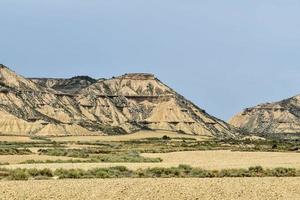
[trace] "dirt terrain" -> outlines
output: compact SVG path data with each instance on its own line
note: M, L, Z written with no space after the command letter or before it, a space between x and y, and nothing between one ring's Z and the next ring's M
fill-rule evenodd
M87 199L126 200L155 200L159 199L188 200L194 200L198 199L205 200L212 199L217 200L221 199L226 200L238 199L241 200L258 199L273 200L277 199L288 200L295 200L300 198L300 178L225 178L221 179L115 179L75 180L62 180L40 181L31 181L21 182L23 181L0 182L0 199L37 200L47 199L58 200L78 200Z
M25 136L0 136L0 142L31 142L36 141L38 140L33 140L29 137Z
M283 152L265 152L260 148L254 152L244 151L236 146L236 141L230 145L219 141L217 146L213 139L201 136L192 136L166 131L142 131L130 135L114 136L76 136L51 138L1 137L2 153L11 153L11 155L0 155L1 168L15 169L15 177L23 178L18 168L42 169L48 168L53 171L57 169L80 169L85 170L97 168L106 168L116 166L125 166L131 170L159 167L169 168L184 164L209 170L236 169L258 166L265 168L288 167L300 170L300 157L297 150L291 151L287 143L277 143L273 150ZM162 199L192 199L273 199L300 199L300 178L214 178L210 179L202 178L166 178L162 179L148 178L137 178L101 179L78 179L74 180L66 179L59 180L59 175L49 177L41 177L45 179L39 181L40 177L29 177L27 181L9 181L13 180L25 180L23 179L1 179L0 184L0 199L30 199L34 200L45 199L59 200L104 199L147 199L151 200ZM71 163L71 159L84 160L97 156L106 156L117 159L116 153L126 155L125 161L93 161L85 163ZM150 159L161 158L163 162L134 162L133 158L138 159L130 150L139 149L139 156ZM273 143L262 143L250 140L246 146L253 147L272 146ZM55 163L18 164L29 160L43 161L50 160L55 161ZM31 151L29 155L22 155L22 148L27 148ZM232 150L217 150L218 147L225 147ZM48 150L50 154L43 154L41 150ZM195 150L181 151L185 148L190 148ZM299 146L296 141L292 145ZM109 150L105 153L99 150ZM3 142L8 138L10 142ZM59 159L67 162L57 161ZM11 152L4 150L11 149ZM202 147L200 151L197 147ZM58 154L62 152L68 154Z
M20 156L16 155L4 156L0 156L0 160L3 162L8 162L13 164L6 167L9 168L36 168L41 169L45 168L56 169L62 168L69 169L74 169L78 168L83 169L90 169L98 167L127 166L130 169L135 170L140 168L159 167L176 167L181 164L187 164L196 167L200 167L204 169L214 170L215 169L242 168L247 168L253 166L261 166L266 168L285 167L290 167L300 169L300 158L299 154L295 153L264 152L242 152L220 151L195 151L191 152L184 152L145 154L141 156L157 158L158 157L164 160L160 163L58 163L36 164L18 164L18 158L20 162L27 160L32 156L31 159L42 160L52 160L59 159L66 160L66 157L62 157L39 155Z

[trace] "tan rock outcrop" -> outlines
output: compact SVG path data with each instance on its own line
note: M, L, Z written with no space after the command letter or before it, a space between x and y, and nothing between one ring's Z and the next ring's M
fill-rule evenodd
M291 98L280 101L279 102L262 104L255 107L245 109L244 111L236 115L229 120L229 123L234 126L242 129L244 133L248 133L255 134L262 136L269 136L300 135L300 96L296 96Z
M234 136L236 132L230 125L216 118L209 115L204 111L180 95L157 79L154 75L138 73L132 74L127 74L109 79L101 79L97 80L84 76L75 77L70 79L27 79L14 73L6 67L0 66L0 133L4 134L53 135L57 136L64 135L114 134L124 134L143 129L165 130L176 131L188 134L199 135L222 136Z

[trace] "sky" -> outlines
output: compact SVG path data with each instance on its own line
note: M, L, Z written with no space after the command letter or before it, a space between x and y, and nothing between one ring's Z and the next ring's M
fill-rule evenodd
M110 77L132 72L146 72L155 74L158 78L211 114L224 120L228 120L232 116L247 107L255 106L260 103L276 101L296 95L300 93L300 0L160 0L22 0L0 0L0 63L27 77L71 77L75 75L88 75L95 78Z

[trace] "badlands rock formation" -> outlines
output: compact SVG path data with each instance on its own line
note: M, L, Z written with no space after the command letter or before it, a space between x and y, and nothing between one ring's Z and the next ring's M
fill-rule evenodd
M125 134L143 129L158 130L166 130L175 131L188 134L218 136L233 136L235 131L230 125L216 118L211 116L161 82L151 74L126 74L122 76L110 79L101 79L97 80L84 76L75 77L70 79L37 79L39 78L27 79L18 75L4 66L0 65L0 134L23 135L79 135L102 134Z
M236 127L243 129L244 133L257 134L261 136L281 136L296 135L300 136L300 96L296 96L291 98L280 101L279 102L262 104L252 108L248 108L243 111L232 118L229 123Z

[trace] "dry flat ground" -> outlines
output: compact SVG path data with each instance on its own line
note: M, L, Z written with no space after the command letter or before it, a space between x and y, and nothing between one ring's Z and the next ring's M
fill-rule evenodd
M142 156L149 157L159 157L163 159L163 163L178 165L182 163L197 167L201 167L205 169L217 169L240 168L247 168L253 166L261 166L266 168L285 167L300 168L300 154L291 152L242 152L226 151L220 150L222 151L202 151L182 152L166 153L146 154L142 154Z
M208 199L213 200L230 200L234 199L245 200L253 199L257 200L261 199L268 200L295 200L300 199L300 178L224 178L222 179L109 179L71 180L32 181L11 181L0 182L0 199L19 200L42 200L46 199L59 200L144 200L197 200L195 199L204 200Z
M192 135L180 134L175 132L167 131L140 131L135 133L131 134L115 136L77 136L57 137L52 137L51 140L59 142L66 141L79 141L83 142L102 141L126 141L138 139L151 138L157 137L160 138L166 135L167 136L173 138L194 138L198 140L204 140L210 138L206 136L198 136Z
M159 157L163 159L163 163L69 163L35 164L10 165L4 167L11 168L39 168L37 169L49 168L54 170L60 168L64 168L69 169L73 168L89 169L99 167L124 166L128 167L130 169L135 170L140 168L157 167L176 167L181 164L187 164L196 167L200 167L204 169L211 169L209 170L217 169L240 168L247 168L253 166L261 166L265 168L286 167L290 167L300 169L300 154L296 153L263 152L242 152L220 151L191 151L189 152L159 153L157 154L141 154L146 157ZM44 159L39 159L38 154L36 160L42 160L47 158L54 159L58 159L59 157L40 156ZM13 156L7 156L7 158L11 157L14 161L17 157L23 160L23 157L11 155ZM4 163L3 157L0 156L0 161ZM11 163L8 158L4 161Z
M0 136L0 141L3 142L27 142L40 141L38 140L34 140L29 137L25 136Z

